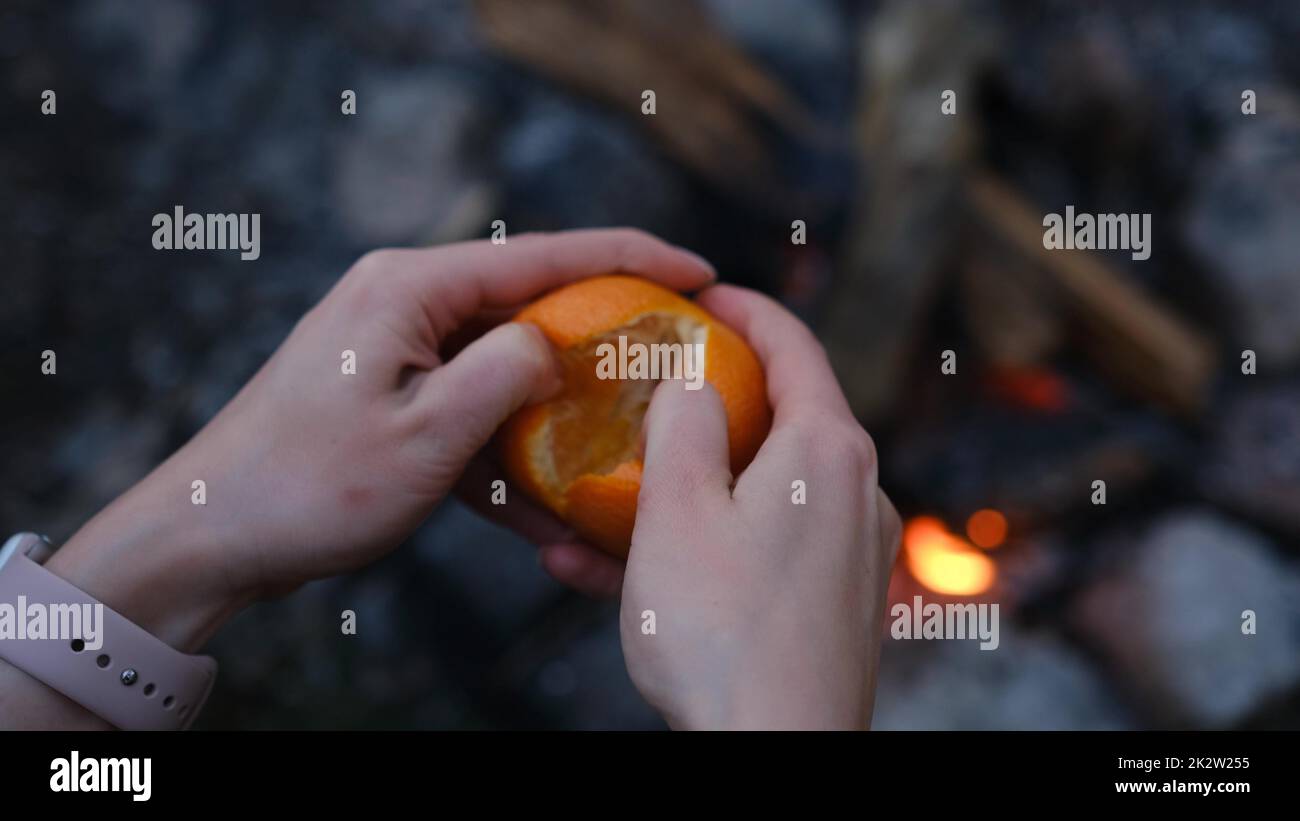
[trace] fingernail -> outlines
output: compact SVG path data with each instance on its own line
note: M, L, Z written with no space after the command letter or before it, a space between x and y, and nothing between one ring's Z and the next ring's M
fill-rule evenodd
M546 357L549 365L548 372L539 379L530 396L530 402L535 403L545 401L552 398L560 393L565 385L559 361L551 344L539 327L530 323L518 323L534 336L538 350Z

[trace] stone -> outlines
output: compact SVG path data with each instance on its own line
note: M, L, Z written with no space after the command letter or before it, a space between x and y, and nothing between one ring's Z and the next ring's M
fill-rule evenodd
M981 651L978 641L959 640L930 642L884 639L872 729L961 730L995 729L1027 730L1130 729L1133 721L1099 673L1080 654L1050 632L1029 631L1006 620L1000 627L1000 645L996 651Z
M1069 618L1083 639L1096 648L1160 725L1173 727L1224 728L1240 723L1271 698L1300 683L1300 575L1295 562L1283 561L1264 537L1210 511L1189 508L1169 514L1156 521L1133 548L1131 556L1107 576L1092 584L1072 605ZM1243 612L1254 611L1256 635L1243 634Z
M1214 418L1215 433L1208 453L1197 465L1197 486L1207 500L1262 524L1300 537L1300 380L1293 379L1280 382L1259 383L1259 387L1236 391ZM1255 378L1242 376L1237 379L1250 380Z
M1300 362L1300 248L1296 227L1300 222L1300 159L1295 148L1300 142L1300 101L1291 98L1296 110L1274 115L1261 114L1243 119L1214 154L1207 157L1200 172L1191 176L1200 183L1192 195L1184 229L1185 239L1205 263L1215 288L1224 295L1229 326L1243 346L1258 352L1260 373L1277 373Z
M415 71L371 77L358 85L356 132L339 141L335 157L334 202L344 226L359 245L422 245L432 240L437 227L456 213L479 182L468 159L480 121L477 101L468 85L437 72Z

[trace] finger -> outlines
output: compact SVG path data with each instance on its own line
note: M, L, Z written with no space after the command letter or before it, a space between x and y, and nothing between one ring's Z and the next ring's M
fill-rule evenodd
M552 234L528 234L509 239L500 246L484 240L452 244L435 248L389 251L392 264L416 282L416 289L441 339L461 322L485 309L504 308L529 301L552 288L596 275L618 273L640 276L677 290L694 290L717 279L712 266L700 257L639 230L620 228L579 230Z
M470 463L457 486L457 495L479 514L518 533L538 547L539 562L545 571L559 582L592 597L605 598L617 595L622 585L623 563L581 540L571 529L552 514L526 497L511 492L505 504L493 504L492 484L501 478L501 470L483 454L479 454Z
M504 470L481 452L471 460L456 486L457 497L486 519L507 527L535 545L579 541L573 529L564 524L549 511L537 504L515 488L507 486L504 491L504 504L495 503L500 497L495 482L504 481Z
M526 404L548 398L563 386L550 344L535 326L513 322L498 326L470 344L448 362L430 372L419 388L411 407L441 450L442 464L463 469L477 452L485 446L500 425L515 411Z
M541 546L539 553L539 559L544 570L559 582L594 598L611 598L618 595L622 587L625 566L621 561L588 545L577 543L560 543Z
M645 454L638 504L637 527L657 528L668 522L678 524L701 506L729 500L730 475L726 415L721 399L713 387L705 383L697 390L689 390L684 380L665 380L656 389L645 419Z
M805 324L773 299L755 291L728 285L719 285L704 290L697 299L700 304L747 340L764 366L769 401L774 412L773 431L804 412L811 410L843 416L847 422L854 418L831 368L824 348Z
M443 361L448 360L456 355L473 341L494 328L511 320L522 309L523 305L502 309L488 309L462 321L456 329L443 338L438 346L438 352Z

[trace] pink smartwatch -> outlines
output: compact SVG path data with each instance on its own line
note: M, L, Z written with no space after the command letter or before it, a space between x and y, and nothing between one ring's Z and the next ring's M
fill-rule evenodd
M53 552L48 539L32 533L20 533L9 538L0 549L0 609L13 608L15 629L0 632L0 658L28 674L120 729L175 730L188 728L204 704L215 680L217 665L212 657L183 654L41 566Z

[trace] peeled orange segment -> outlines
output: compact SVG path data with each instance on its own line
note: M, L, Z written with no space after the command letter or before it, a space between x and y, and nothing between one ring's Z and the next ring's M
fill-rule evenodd
M631 538L641 474L637 450L643 420L659 376L685 377L684 345L703 345L703 377L720 393L727 415L732 471L739 472L752 458L771 424L761 365L743 340L694 303L673 292L632 276L605 276L563 287L524 309L515 319L537 324L558 351L565 383L559 397L522 410L506 424L504 434L505 462L513 480L531 496L544 504L591 542L616 555L626 555ZM611 379L608 367L602 368L601 345L608 343L618 349L631 351L638 342L659 353L657 374L621 372Z

